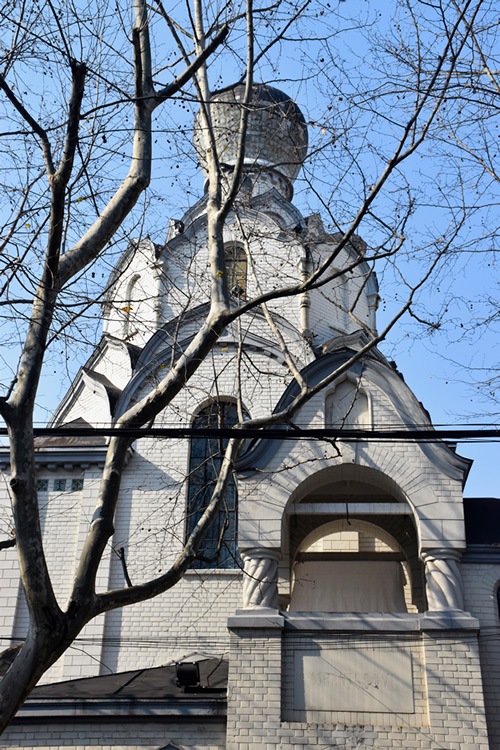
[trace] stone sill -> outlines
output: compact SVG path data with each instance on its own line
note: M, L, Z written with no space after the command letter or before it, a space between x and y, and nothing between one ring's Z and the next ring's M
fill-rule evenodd
M242 577L243 572L240 568L232 569L222 569L215 568L211 569L188 569L183 575L188 578L193 577L202 578L213 577L217 578L220 577Z

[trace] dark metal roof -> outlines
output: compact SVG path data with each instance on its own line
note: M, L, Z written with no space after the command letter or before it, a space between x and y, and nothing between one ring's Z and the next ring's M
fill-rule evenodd
M464 511L466 534L466 540L468 545L500 545L500 498L489 498L464 498Z
M32 692L30 700L37 701L41 700L94 699L109 699L144 700L168 698L181 698L188 695L191 700L198 695L204 698L209 694L225 692L227 684L228 663L222 659L206 658L198 661L200 672L200 686L183 689L176 685L176 664L171 665L61 682L38 686Z
M82 434L68 435L46 435L35 438L34 442L35 448L44 448L55 447L59 448L66 447L81 447L104 446L108 443L106 437L101 435L89 434L94 429L87 421L82 418L78 418L70 422L60 425L61 428L77 429L78 431L82 430Z

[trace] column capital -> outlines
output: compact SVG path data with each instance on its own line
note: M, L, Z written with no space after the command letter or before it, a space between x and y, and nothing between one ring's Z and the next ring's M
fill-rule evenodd
M281 558L281 548L261 547L252 547L250 548L240 549L240 553L243 560L250 559L266 559L275 560L279 562Z
M460 562L463 554L463 550L452 548L439 547L441 548L433 548L427 549L422 551L420 555L421 559L424 563L429 559L446 559L453 560Z

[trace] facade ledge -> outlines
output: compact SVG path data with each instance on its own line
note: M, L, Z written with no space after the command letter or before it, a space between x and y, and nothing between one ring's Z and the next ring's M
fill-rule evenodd
M194 577L203 579L216 577L241 578L244 572L240 568L232 569L214 568L212 569L188 569L184 574L184 576L189 578Z
M452 629L479 630L479 621L467 612L452 609L440 611L415 614L399 613L341 613L301 612L285 614L285 629L301 631L331 631L336 632L345 631L394 632L422 632L430 630L443 630Z
M240 610L227 620L229 629L250 628L280 628L288 631L313 632L392 632L396 633L453 630L479 631L479 621L469 613L461 610L447 610L415 614L397 613L335 613L313 612L284 613L274 609L254 609Z
M239 628L253 628L278 629L301 632L352 632L415 633L440 630L479 630L479 621L468 612L456 609L452 609L435 612L425 612L417 614L368 612L369 613L347 612L297 612L291 613L263 608L238 610L228 621L228 628L235 630Z
M285 615L278 610L274 609L261 607L252 609L239 610L232 616L228 618L228 629L248 628L255 629L283 629L285 625Z
M68 718L75 720L91 720L112 719L119 716L120 721L132 720L136 722L141 719L148 721L170 717L174 717L178 720L187 720L192 721L199 717L204 721L211 718L226 717L226 696L218 698L177 699L139 700L108 700L102 699L70 700L28 700L20 710L14 719L13 723L44 720L51 721Z
M75 449L74 447L65 449L63 448L45 448L35 452L35 463L37 470L43 469L54 470L61 467L66 469L81 468L88 468L91 466L104 467L107 451L107 446L104 447ZM0 450L0 469L4 471L10 469L10 452L7 450Z

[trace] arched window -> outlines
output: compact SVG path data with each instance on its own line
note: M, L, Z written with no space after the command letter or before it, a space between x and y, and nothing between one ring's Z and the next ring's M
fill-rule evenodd
M199 436L191 439L188 484L186 538L191 534L210 501L221 466L224 453L228 442L227 438ZM237 537L237 494L234 478L230 476L223 503L204 539L199 552L201 559L194 562L192 568L238 568ZM196 415L192 427L194 429L229 427L239 422L236 404L222 401L215 401Z
M123 330L125 339L133 336L136 332L136 328L138 316L138 309L141 295L139 286L140 274L135 273L128 281L126 288L126 295L125 303L121 310L125 313L124 328Z
M233 243L225 245L224 254L226 266L229 293L233 296L239 298L245 297L247 285L247 258L244 250L240 245Z

